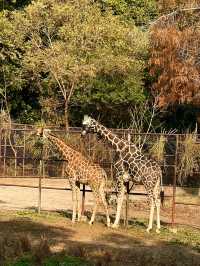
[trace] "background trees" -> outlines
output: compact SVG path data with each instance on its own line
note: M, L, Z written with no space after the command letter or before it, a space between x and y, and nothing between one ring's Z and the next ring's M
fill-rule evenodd
M153 25L151 29L151 45L150 68L150 72L156 79L154 84L152 87L152 92L158 96L159 102L159 106L165 108L170 106L177 110L184 105L181 112L193 112L194 117L195 106L199 106L200 70L200 60L199 56L200 52L200 44L199 39L200 35L199 26L199 15L200 9L198 8L194 10L187 7L179 11L173 12L165 16L160 17ZM188 126L193 126L190 119ZM180 123L180 127L182 127L183 123ZM193 104L193 108L189 107Z
M31 0L1 0L0 3L0 11L5 10L11 10L23 8L23 7L31 2Z
M83 105L84 102L97 104L94 100L99 100L106 103L126 103L143 100L144 96L142 87L142 83L144 65L144 57L146 53L147 43L146 35L136 27L121 20L108 11L102 12L98 5L92 4L88 1L84 0L69 2L45 0L32 3L22 11L13 13L13 29L20 38L22 50L23 48L21 63L21 74L29 86L40 94L40 102L43 115L45 119L57 120L56 114L57 108L64 109L64 118L57 122L64 123L68 129L68 115L70 102L75 90L79 90L73 100ZM94 89L96 93L92 94Z
M128 127L131 123L131 116L129 111L135 106L147 100L151 103L158 97L159 108L166 110L157 119L157 129L161 123L165 127L175 127L181 130L195 125L195 120L199 113L199 10L188 12L180 12L177 8L190 8L198 5L200 1L164 0L105 0L94 1L84 0L62 1L45 0L25 1L5 1L0 10L0 85L2 106L5 107L5 95L13 118L21 122L33 123L42 118L49 123L56 123L60 125L79 125L84 113L88 113L93 115L109 126L116 127Z

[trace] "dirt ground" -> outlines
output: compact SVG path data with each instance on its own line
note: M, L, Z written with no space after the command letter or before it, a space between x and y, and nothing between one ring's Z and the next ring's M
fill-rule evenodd
M72 206L71 191L44 189L42 191L42 210L46 210L40 215L35 214L35 210L38 205L38 188L19 187L15 185L25 185L38 186L38 180L26 179L1 179L0 194L0 240L5 237L11 252L11 258L13 256L13 239L22 235L28 235L33 246L37 246L43 236L47 239L52 252L60 252L67 249L73 249L74 255L88 257L95 261L103 258L104 262L94 265L110 266L128 266L135 265L152 266L163 265L176 266L189 265L200 266L200 231L194 228L175 234L171 233L170 229L171 213L171 202L166 201L165 206L161 211L162 230L160 235L156 235L154 231L150 234L145 233L148 215L148 209L144 197L136 197L132 196L129 211L129 225L127 229L123 225L123 221L125 209L123 209L121 225L117 230L105 227L105 218L104 213L101 209L93 226L89 226L87 222L72 225L71 220L71 212ZM188 220L190 223L195 222L191 218L194 212L186 206L179 206L176 214L176 218L181 224ZM43 180L43 186L48 187L67 188L66 180ZM86 193L85 214L90 217L93 204L92 193ZM111 209L112 221L114 218L115 209ZM200 219L198 212L195 212L196 217ZM10 186L5 186L2 184L10 184Z
M66 216L66 212L59 215L49 214L34 215L34 213L23 211L14 212L0 211L0 240L4 238L6 239L7 256L11 257L17 255L16 239L22 236L27 235L31 242L31 245L36 247L43 238L47 239L49 247L53 253L63 252L65 250L71 250L73 255L87 258L87 260L97 262L93 265L112 266L145 266L159 266L163 265L176 266L184 266L189 265L196 266L200 266L200 249L198 249L198 244L199 238L195 240L195 234L200 232L192 232L193 236L188 232L181 232L176 235L172 234L168 229L164 228L159 236L153 232L150 234L146 233L144 224L138 222L126 229L122 227L117 229L106 228L104 224L99 222L91 226L84 222L78 223L73 225L70 220ZM185 240L188 235L194 239L195 244L190 241L186 246Z
M0 178L0 210L26 210L37 209L38 205L38 179L34 178ZM64 190L69 186L66 179L49 179L47 178L42 180L42 186L46 188L42 188L41 208L42 210L53 211L70 211L72 207L71 191ZM200 227L200 206L186 205L180 205L176 205L175 223L183 224L188 224L196 227ZM149 211L145 196L138 196L132 195L128 197L130 201L128 215L130 222L136 218L143 219L148 219ZM166 198L164 207L161 208L161 221L170 225L172 216L171 202L171 198ZM86 193L85 210L90 212L94 203L92 193ZM125 219L125 202L124 204L122 214L122 219ZM110 209L111 214L115 214L115 208L113 205ZM135 192L142 192L142 188L138 187ZM50 188L62 188L63 190L55 189L47 189ZM33 186L32 188L25 186ZM181 200L179 196L179 201ZM102 214L103 210L101 210ZM10 186L3 186L8 185Z

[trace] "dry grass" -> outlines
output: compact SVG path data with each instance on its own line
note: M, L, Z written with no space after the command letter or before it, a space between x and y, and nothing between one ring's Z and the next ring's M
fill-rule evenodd
M194 171L198 170L199 166L198 165L198 160L200 156L200 145L197 143L196 136L197 138L196 133L195 133L188 134L190 133L186 134L185 139L182 141L180 143L182 147L182 151L179 155L178 166L177 165L178 171L178 180L181 184L188 176L192 176L194 172Z
M47 239L44 235L42 235L38 246L37 246L35 250L32 251L34 259L36 263L36 264L41 265L44 260L52 255L50 248L50 247L49 243Z
M164 159L164 156L166 139L164 135L160 135L152 146L150 150L150 153L152 157L160 163L163 163Z
M16 258L21 257L24 253L29 252L32 250L30 238L29 239L28 235L22 234L22 236L11 235L3 236L1 237L0 242L0 265L4 265L8 259L9 260L11 258Z

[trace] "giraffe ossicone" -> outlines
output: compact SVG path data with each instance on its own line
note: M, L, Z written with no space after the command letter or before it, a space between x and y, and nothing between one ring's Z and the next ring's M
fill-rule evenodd
M93 224L98 206L102 203L104 207L106 215L107 221L107 226L110 227L110 219L108 210L108 206L106 200L107 177L105 170L98 165L94 163L84 156L79 152L73 149L62 140L57 137L58 136L53 135L49 129L43 129L39 128L37 134L49 140L51 144L55 146L63 156L66 162L65 171L65 175L69 182L72 192L73 211L72 216L72 222L74 223L76 219L76 215L79 222L81 218L80 193L80 184L84 184L89 185L93 193L95 201L95 204L89 224Z
M160 228L160 182L162 177L162 173L161 168L158 163L154 160L147 158L135 144L128 141L124 139L120 138L111 131L98 122L94 119L85 115L82 123L83 125L83 135L89 132L96 133L113 146L118 154L118 161L114 165L116 172L116 180L118 188L117 208L115 220L113 227L117 228L119 225L121 210L125 192L125 187L124 182L131 181L135 184L140 182L144 185L150 205L149 223L148 225L147 232L151 231L153 224L154 210L156 206L157 216L156 218L157 222L157 227L156 231L159 232Z

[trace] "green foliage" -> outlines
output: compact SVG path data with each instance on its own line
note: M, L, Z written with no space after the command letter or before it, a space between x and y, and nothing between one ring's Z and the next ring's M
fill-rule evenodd
M142 26L147 26L149 22L156 18L158 15L157 1L153 0L99 0L100 3L103 9L110 8L113 10L114 14L121 15L123 19L130 21L134 21L135 25Z
M17 35L13 36L14 31L14 27L12 23L7 18L7 14L0 13L0 42L1 46L0 53L0 92L2 96L3 92L4 94L5 88L12 89L14 88L19 89L20 87L19 67L20 63L20 57L21 57L18 37Z
M147 35L134 26L120 20L119 16L114 16L111 12L107 11L102 13L100 8L96 4L92 4L86 0L75 0L71 2L41 0L32 3L22 12L15 13L15 30L20 34L22 43L25 48L22 63L23 75L25 79L30 79L38 86L34 88L40 92L40 102L44 110L43 114L48 119L53 119L47 115L53 110L52 116L55 116L55 109L59 106L65 107L65 122L67 122L68 105L75 90L79 90L79 104L88 103L96 104L97 102L102 103L126 104L142 100L144 97L142 88L143 84L142 80L146 54L148 43ZM97 89L97 93L93 92ZM76 102L78 98L74 98Z
M61 265L65 266L69 265L78 266L89 266L90 264L85 262L84 260L76 257L72 257L68 256L68 257L61 258L57 257L50 259L49 259L44 262L44 266L57 266Z
M0 92L1 102L5 109L9 109L14 117L21 117L20 122L29 122L33 123L34 120L38 118L37 112L33 111L33 106L37 109L37 99L35 95L27 85L27 81L22 77L21 70L21 66L24 49L21 38L20 33L16 32L16 25L13 21L13 14L7 11L0 13L0 72Z
M68 266L72 265L75 266L89 266L90 264L84 261L84 260L77 257L65 256L52 256L44 261L42 264L44 266L61 266L59 265ZM35 264L34 257L32 257L28 256L30 257L25 257L21 259L20 258L17 262L11 263L5 266L34 266Z
M30 3L32 1L30 0L0 0L0 11L5 10L12 10L22 8L26 5Z
M0 95L6 95L12 117L19 122L30 123L40 120L42 116L47 122L61 125L65 124L69 114L70 125L80 125L82 115L87 112L99 118L109 126L116 127L129 126L130 122L129 109L136 104L144 102L148 96L147 91L152 82L148 74L146 63L148 56L148 35L146 31L150 22L158 16L157 0L100 0L96 1L82 0L65 1L41 0L34 1L24 0L17 0L9 1L3 0L1 5L0 22Z

